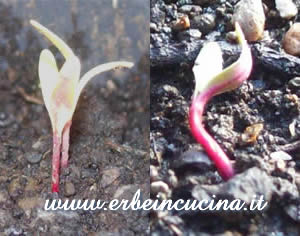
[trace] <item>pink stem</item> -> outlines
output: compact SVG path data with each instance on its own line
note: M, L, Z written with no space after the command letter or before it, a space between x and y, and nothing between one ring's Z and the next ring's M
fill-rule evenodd
M53 135L53 148L52 167L52 192L59 192L59 174L60 162L61 144L61 136L54 132Z
M68 156L69 148L70 130L70 129L72 122L73 121L69 121L65 126L63 131L62 138L62 157L61 164L62 168L66 168L68 166L68 162L69 154Z
M194 137L203 147L209 156L216 166L217 169L223 179L226 180L230 179L234 175L234 171L229 159L223 150L204 128L203 123L203 114L205 106L207 102L210 98L207 93L203 93L193 98L192 104L189 113L189 120L191 131Z

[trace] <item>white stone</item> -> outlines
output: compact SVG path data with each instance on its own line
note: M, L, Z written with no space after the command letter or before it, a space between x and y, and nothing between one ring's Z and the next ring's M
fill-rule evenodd
M283 151L275 151L277 152L272 152L270 155L271 158L275 161L283 160L284 161L289 161L293 159L289 154Z
M300 56L300 23L294 23L287 32L284 37L283 40L282 45L283 43L283 47L286 53L296 56Z
M296 6L292 0L275 0L276 8L279 12L280 16L285 19L289 19L297 15L298 11L297 7Z
M256 41L262 38L264 33L265 17L262 2L261 0L242 0L235 6L233 18L233 22L238 22L240 25L245 35L245 38L250 42Z

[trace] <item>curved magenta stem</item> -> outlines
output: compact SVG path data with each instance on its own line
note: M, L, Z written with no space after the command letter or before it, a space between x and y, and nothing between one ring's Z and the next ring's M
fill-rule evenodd
M203 93L193 98L192 104L190 108L189 114L189 118L190 128L192 133L194 137L203 147L212 161L214 162L219 173L224 180L230 179L234 174L234 170L230 161L230 160L222 149L219 145L205 129L203 123L203 114L205 106L207 102L210 98L207 93Z

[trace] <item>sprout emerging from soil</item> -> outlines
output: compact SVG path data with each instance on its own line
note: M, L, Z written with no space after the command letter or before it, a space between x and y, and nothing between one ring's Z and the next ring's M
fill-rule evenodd
M240 86L250 75L252 68L252 59L251 52L243 33L238 23L235 24L237 39L242 48L241 54L238 60L222 71L222 66L223 62L221 49L216 42L209 42L202 48L196 60L193 68L196 84L191 107L190 106L189 117L190 128L194 137L203 147L216 166L217 170L224 180L227 180L234 175L234 170L230 161L226 154L213 138L209 134L205 129L203 123L203 114L205 106L210 99L214 96L221 93L232 90Z
M66 60L59 72L53 53L46 49L41 52L39 62L39 76L44 102L49 114L51 122L53 133L52 181L52 192L59 192L59 175L60 163L62 168L67 167L68 163L69 137L73 114L75 110L77 102L84 87L94 76L106 71L112 70L120 67L131 68L133 63L125 61L117 61L99 65L88 71L80 80L80 73L81 65L78 57L76 57L71 49L65 42L52 32L34 20L30 20L30 24L35 28L57 47Z

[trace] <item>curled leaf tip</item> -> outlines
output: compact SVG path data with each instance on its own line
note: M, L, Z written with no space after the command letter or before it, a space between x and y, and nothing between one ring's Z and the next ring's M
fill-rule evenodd
M103 72L108 71L113 69L124 68L132 68L134 65L134 63L125 61L114 61L116 62L111 62L99 65L95 67L86 73L84 74L79 83L77 94L77 96L80 96L82 90L91 79L98 74L100 74Z
M221 50L219 46L216 42L211 42L204 45L199 54L194 65L193 70L195 78L196 87L195 92L196 94L205 92L210 94L212 96L228 91L232 90L240 86L249 76L251 72L252 68L252 59L251 52L243 33L241 28L237 22L235 25L236 29L235 31L237 38L238 42L241 46L241 53L239 59L234 63L223 70L222 69L223 60L222 59Z
M55 34L45 27L36 21L34 20L30 20L30 24L37 30L46 37L49 41L55 45L62 54L63 55L65 59L67 59L73 56L74 56L74 54L70 47L60 38Z
M235 33L237 37L238 43L242 45L247 45L247 41L246 40L243 32L241 27L240 26L238 22L235 22Z

